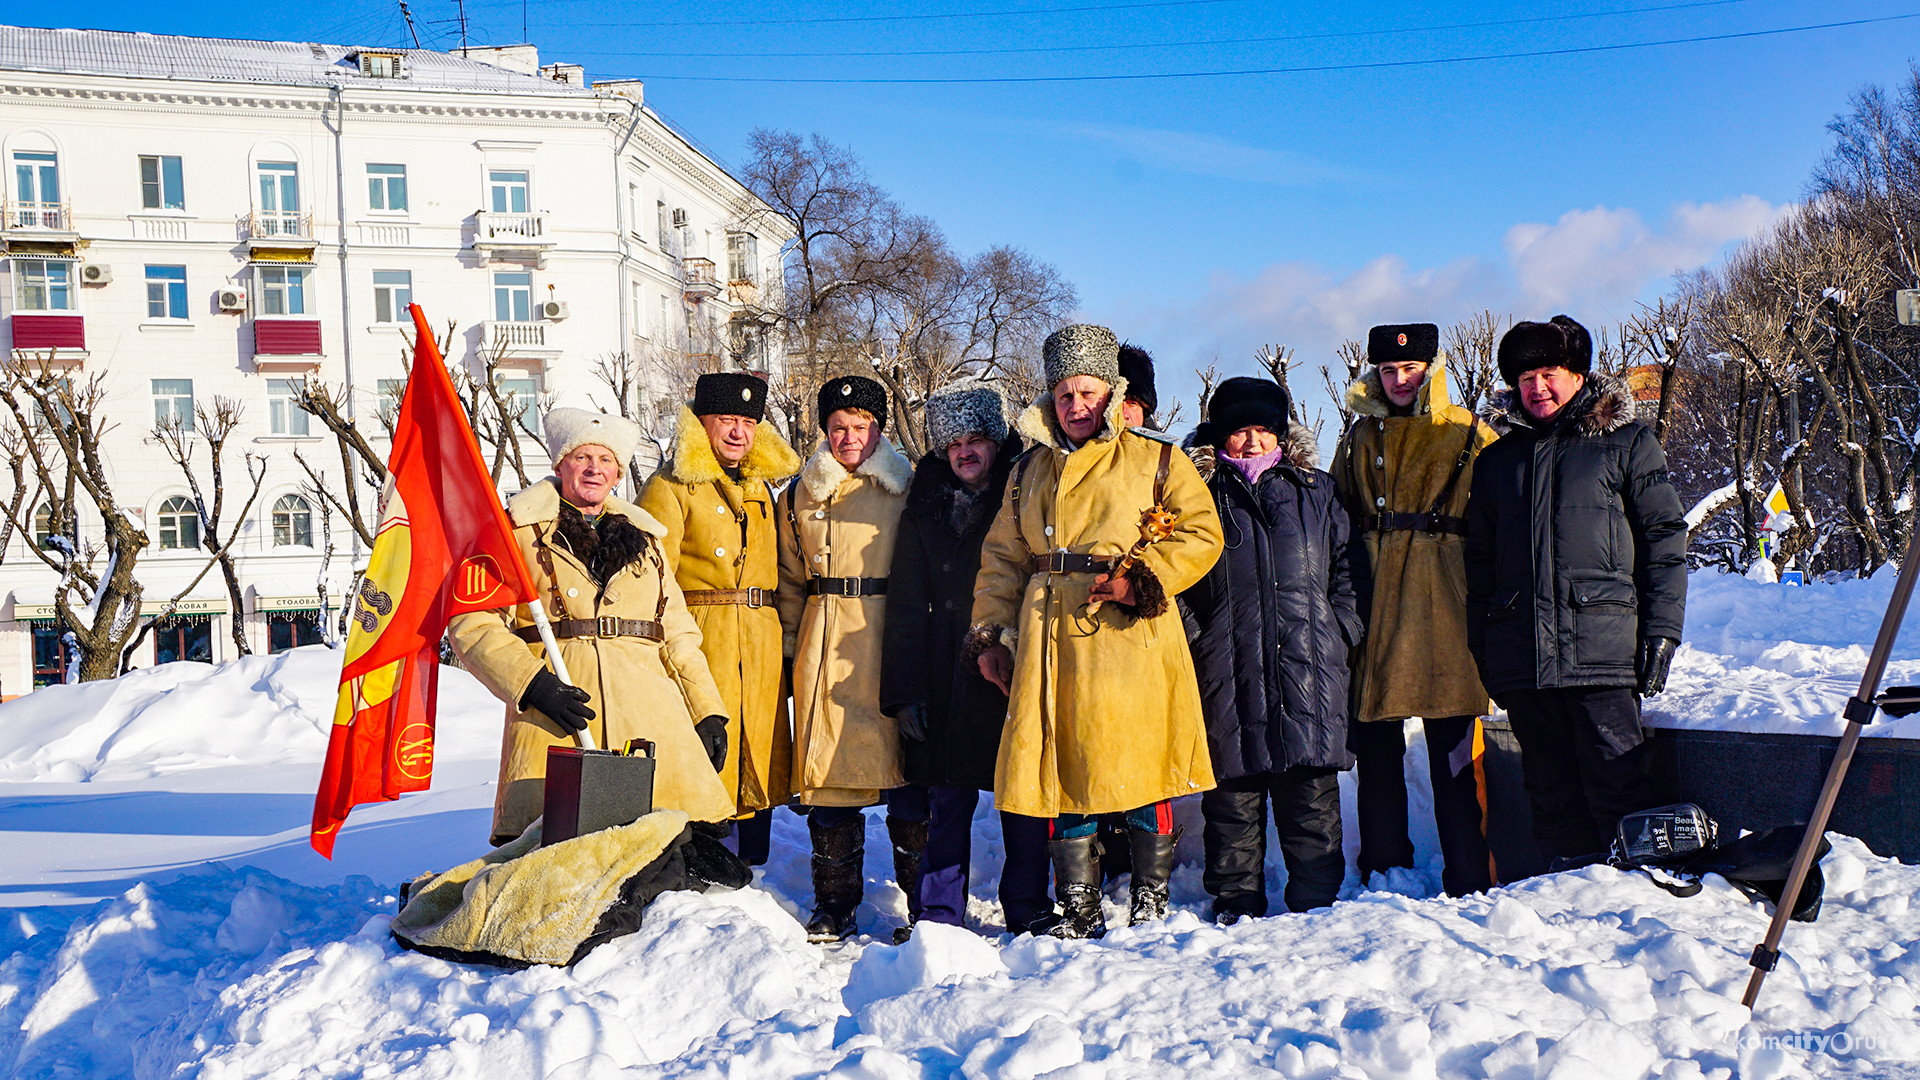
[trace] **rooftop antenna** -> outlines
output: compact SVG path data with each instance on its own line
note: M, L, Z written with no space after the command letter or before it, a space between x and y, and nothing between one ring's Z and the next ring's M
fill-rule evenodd
M521 40L524 42L529 41L528 32L527 0L523 0L522 5L523 9L522 14L522 36Z
M415 48L420 49L421 45L415 25L409 9L406 0L398 0L399 7L413 40Z
M456 0L461 37L461 49L463 58L467 55L468 42L467 25L464 4L464 0Z

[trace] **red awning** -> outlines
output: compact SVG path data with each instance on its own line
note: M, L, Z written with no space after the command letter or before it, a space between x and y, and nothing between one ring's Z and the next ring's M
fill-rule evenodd
M84 318L76 314L16 314L11 317L12 348L17 350L40 349L84 349Z

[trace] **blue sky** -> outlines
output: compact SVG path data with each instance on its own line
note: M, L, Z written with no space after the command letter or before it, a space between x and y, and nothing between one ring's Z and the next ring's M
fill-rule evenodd
M1660 292L1673 272L1707 263L1797 199L1826 146L1825 124L1863 83L1898 83L1920 47L1920 3L1641 0L1287 5L1234 0L916 0L833 5L781 0L742 4L529 0L523 17L543 60L584 63L591 78L645 77L649 104L731 163L755 126L817 132L855 149L881 185L940 224L961 251L1012 242L1057 265L1079 288L1086 320L1109 323L1159 356L1163 396L1193 396L1192 365L1215 360L1226 373L1250 373L1258 343L1288 343L1310 370L1375 321L1453 321L1484 308L1539 319L1563 310L1595 326L1617 320ZM396 0L271 7L108 2L87 7L81 25L169 33L308 39L345 44L411 44ZM473 44L522 41L520 0L473 0L465 6ZM425 46L458 45L457 7L447 0L408 0ZM1334 69L1273 74L1061 82L851 82L843 80L1075 78L1308 67ZM1574 54L1564 50L1689 38L1722 39ZM1857 20L1884 21L1791 33L1738 35ZM1360 67L1500 54L1509 59ZM830 81L734 82L741 78Z

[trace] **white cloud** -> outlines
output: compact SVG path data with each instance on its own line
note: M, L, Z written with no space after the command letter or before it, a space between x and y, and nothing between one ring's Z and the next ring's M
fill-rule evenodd
M1161 170L1247 182L1302 186L1352 179L1351 174L1319 159L1303 154L1240 143L1208 134L1136 126L1081 124L1067 127L1064 134L1116 150L1126 159Z
M1649 227L1635 210L1600 207L1566 212L1555 224L1521 223L1509 229L1503 240L1524 309L1598 307L1614 312L1631 304L1650 284L1703 265L1720 253L1727 244L1755 233L1775 221L1785 209L1750 195L1719 203L1678 205L1660 231Z

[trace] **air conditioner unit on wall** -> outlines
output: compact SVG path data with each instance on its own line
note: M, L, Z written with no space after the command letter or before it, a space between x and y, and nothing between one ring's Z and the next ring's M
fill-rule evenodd
M548 301L538 304L540 317L554 321L563 320L569 316L569 308L567 302L553 301Z
M243 289L233 288L219 290L216 297L217 306L221 312L244 312L246 308L246 293Z
M104 284L112 281L112 272L109 265L94 263L85 263L79 269L79 276L81 281L86 284Z
M688 212L684 209L675 209L672 213L672 221L675 228L688 226Z

